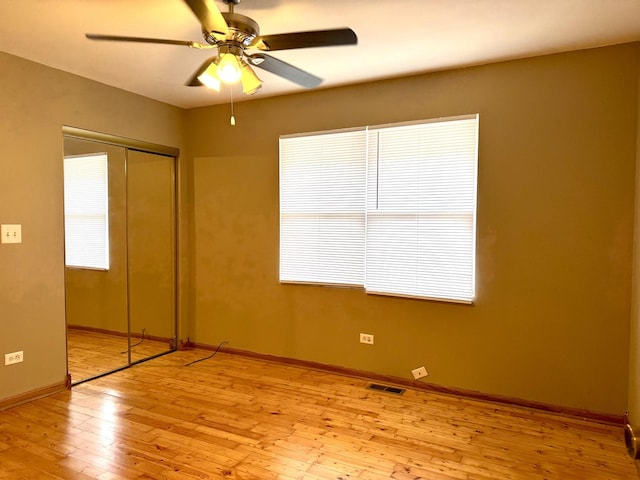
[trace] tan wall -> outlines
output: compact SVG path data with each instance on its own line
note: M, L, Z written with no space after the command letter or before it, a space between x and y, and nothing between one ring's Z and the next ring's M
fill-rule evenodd
M25 350L25 363L0 369L0 400L61 381L65 374L61 129L64 124L181 148L184 156L179 166L181 289L181 322L179 337L212 344L228 339L233 347L406 377L411 369L426 364L433 383L615 414L622 414L627 404L633 203L637 129L638 43L308 93L243 102L236 105L237 127L228 126L228 105L186 112L171 107L1 53L0 68L2 75L0 133L4 149L0 164L0 223L23 223L23 245L0 246L0 353ZM481 113L478 230L478 301L472 306L370 296L357 289L278 285L278 136L282 134L471 113ZM359 331L377 335L374 347L358 344ZM197 288L189 292L186 279Z
M638 43L591 50L240 103L235 106L237 127L229 126L229 105L188 110L188 144L194 159L194 220L193 255L192 340L213 345L227 339L232 347L409 378L411 369L426 364L432 383L570 407L622 415L627 405L628 358L638 79ZM357 290L278 284L278 135L472 113L480 113L477 267L477 302L472 306L372 296ZM358 332L375 334L375 346L360 345Z
M22 223L23 244L19 245L0 245L0 354L23 350L25 361L21 364L5 367L0 365L0 400L64 381L66 370L64 299L62 126L67 125L184 149L183 139L184 111L179 109L6 54L0 52L1 89L0 137L3 150L0 160L0 223ZM185 161L181 168L188 170Z

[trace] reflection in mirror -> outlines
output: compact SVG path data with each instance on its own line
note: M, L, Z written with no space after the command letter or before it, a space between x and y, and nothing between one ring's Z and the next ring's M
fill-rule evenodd
M126 258L126 190L125 173L126 149L122 147L64 137L65 217L65 258L66 264L65 285L68 353L68 369L73 382L81 381L128 365L127 273ZM103 181L108 193L101 206L107 205L105 219L99 217L99 199L96 195L99 173L88 165L106 156L106 175ZM100 267L97 263L82 265L91 254L92 247L91 233L108 245L107 264ZM95 202L84 202L86 196L95 198Z
M131 357L132 362L174 349L175 285L174 187L174 158L129 149L127 162L128 274L129 304L129 317L132 340Z
M123 146L65 136L64 140L66 301L68 370L74 384L114 371L155 356L175 350L175 297L175 158L127 149Z

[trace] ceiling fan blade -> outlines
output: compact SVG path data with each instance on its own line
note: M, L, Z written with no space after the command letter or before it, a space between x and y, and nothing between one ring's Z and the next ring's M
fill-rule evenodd
M204 86L202 82L198 78L201 74L205 72L210 65L215 61L216 57L212 57L205 61L193 75L185 85L188 86Z
M137 37L95 34L84 34L88 39L95 40L118 41L131 42L146 43L165 44L186 46L193 47L197 45L195 42L178 40Z
M312 88L318 86L322 81L322 79L274 57L261 53L250 55L246 55L252 65L282 77L306 88Z
M255 39L252 46L261 50L268 51L303 48L328 46L351 45L357 44L357 36L354 31L349 28L342 28L340 29L321 30L315 31L297 32L280 34L260 36Z
M220 11L215 4L213 0L184 0L189 7L200 22L204 29L208 33L217 33L226 36L229 30L227 24Z

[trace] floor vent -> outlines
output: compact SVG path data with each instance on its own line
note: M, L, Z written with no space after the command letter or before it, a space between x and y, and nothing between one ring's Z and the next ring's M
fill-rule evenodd
M382 391L398 395L402 395L405 391L405 389L400 388L391 386L381 385L382 384L369 383L366 388L371 390Z

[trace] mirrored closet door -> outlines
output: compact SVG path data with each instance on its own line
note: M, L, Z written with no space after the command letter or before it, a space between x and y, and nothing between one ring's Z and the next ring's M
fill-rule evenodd
M74 384L109 373L174 350L176 346L176 275L175 156L66 134L64 138L66 303L68 371Z

